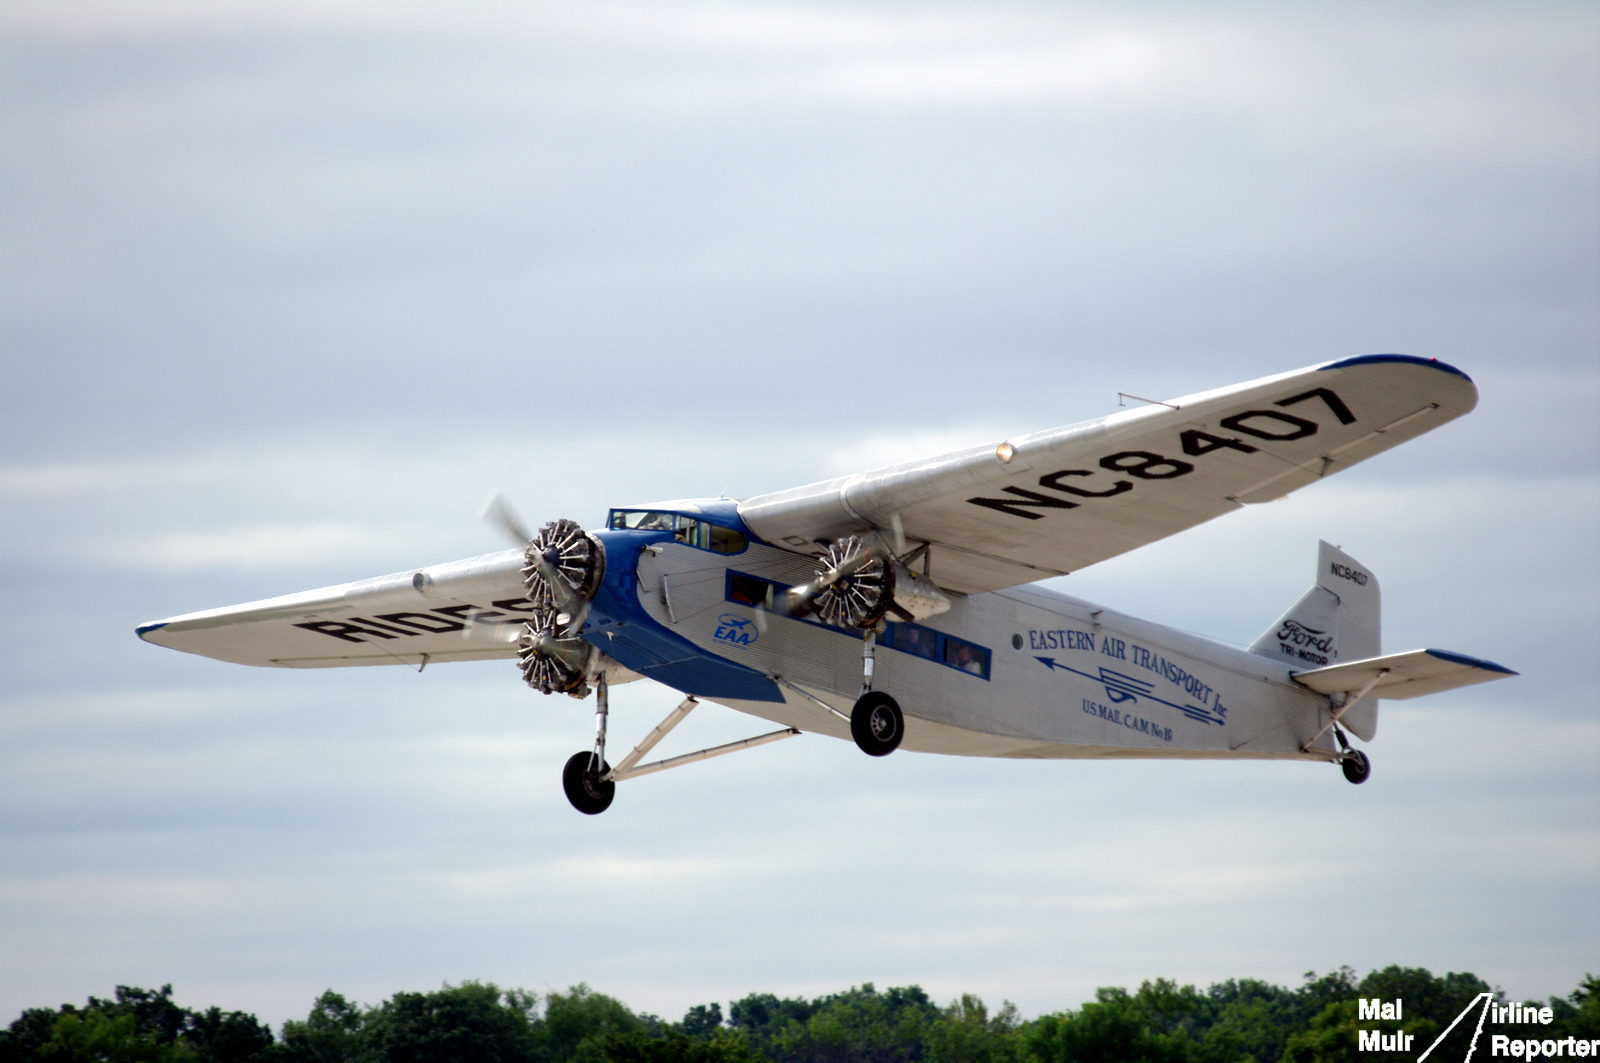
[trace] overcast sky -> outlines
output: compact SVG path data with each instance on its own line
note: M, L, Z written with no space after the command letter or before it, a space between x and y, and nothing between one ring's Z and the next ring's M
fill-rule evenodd
M1257 977L1285 983L1344 964L1472 971L1519 997L1565 993L1600 964L1600 575L1600 6L1572 4L1222 5L33 3L0 7L0 357L1 574L0 1013L172 981L180 1001L293 1018L329 986L365 1002L472 977L540 989L584 982L663 1016L756 991L816 995L868 980L1015 1001L1028 1016L1080 1004L1099 985ZM1056 582L1066 592L1227 641L1249 642L1311 584L1318 537L1340 544L1383 580L1386 650L1433 645L1500 661L1522 677L1383 708L1371 782L1354 789L1326 764L973 761L908 754L873 762L846 743L813 736L624 785L605 816L578 816L560 794L559 766L591 736L591 706L530 693L510 662L301 673L244 669L139 643L138 622L500 549L476 507L503 488L533 523L564 516L595 526L613 503L769 490L1114 411L1119 390L1159 399L1352 354L1387 351L1442 358L1474 376L1477 412L1331 480ZM615 691L616 740L639 737L678 697L646 682ZM761 723L708 704L669 740L677 752L753 733Z

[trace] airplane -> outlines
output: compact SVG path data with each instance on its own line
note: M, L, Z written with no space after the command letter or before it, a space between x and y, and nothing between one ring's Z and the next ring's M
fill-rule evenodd
M1009 758L1247 758L1332 762L1355 784L1369 779L1372 761L1347 738L1375 739L1378 699L1406 699L1518 674L1490 661L1433 648L1383 654L1378 578L1337 546L1320 543L1314 585L1248 648L1226 645L1031 584L1068 574L1244 507L1280 498L1472 411L1478 391L1465 372L1432 358L1379 353L1351 357L1054 428L746 499L707 498L613 507L601 529L557 519L531 534L498 494L483 513L519 545L498 553L142 624L136 633L147 642L242 665L305 668L517 659L524 682L544 695L595 696L596 743L565 762L562 788L577 811L594 816L612 805L617 782L809 733L848 739L873 758L899 750ZM686 695L679 705L614 766L607 761L608 687L647 677ZM640 761L704 699L778 724L778 731L644 764Z

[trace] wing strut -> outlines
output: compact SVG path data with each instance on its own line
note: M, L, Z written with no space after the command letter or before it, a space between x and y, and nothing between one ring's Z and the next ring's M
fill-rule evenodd
M702 760L792 737L802 734L798 729L789 728L637 766L639 760L684 719L698 703L696 697L688 696L659 724L616 766L602 776L604 782L614 783Z

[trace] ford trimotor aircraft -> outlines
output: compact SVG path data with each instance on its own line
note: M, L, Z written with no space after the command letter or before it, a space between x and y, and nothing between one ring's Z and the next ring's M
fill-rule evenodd
M607 809L621 780L810 732L851 739L871 757L907 750L1014 758L1259 758L1336 762L1353 784L1368 779L1371 763L1345 736L1374 739L1379 698L1404 699L1517 674L1497 664L1433 648L1382 654L1379 580L1339 548L1321 543L1314 586L1248 648L1234 648L1028 584L1081 569L1245 506L1276 499L1470 412L1478 396L1469 376L1437 360L1386 354L1355 357L1120 412L1114 415L744 500L702 499L613 508L599 530L557 519L531 535L497 495L484 514L524 545L515 550L144 624L137 634L155 644L245 665L305 668L516 658L535 691L596 698L597 742L567 761L562 780L571 804L588 815ZM614 767L605 760L609 684L652 678L687 695L679 706ZM650 763L639 762L703 698L783 725L768 734Z

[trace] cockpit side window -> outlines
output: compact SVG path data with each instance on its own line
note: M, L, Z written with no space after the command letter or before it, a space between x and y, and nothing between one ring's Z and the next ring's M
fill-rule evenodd
M715 525L708 525L710 530L709 543L709 549L718 553L729 554L741 552L747 547L746 537L741 532Z
M645 530L673 530L677 528L681 519L679 515L666 512L642 511L613 511L611 518L611 528L616 529Z
M739 532L677 513L641 510L635 511L617 510L611 512L609 526L614 529L675 531L675 541L700 549L726 554L741 553L747 546L746 536Z

